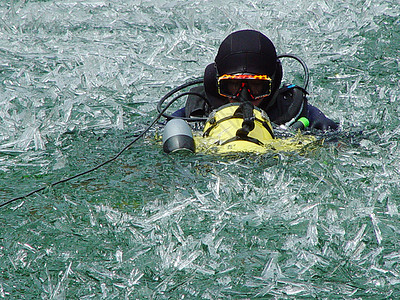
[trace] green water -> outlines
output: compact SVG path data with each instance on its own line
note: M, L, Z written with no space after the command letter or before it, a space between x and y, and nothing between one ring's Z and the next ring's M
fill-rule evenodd
M399 142L400 138L399 81L400 6L396 0L358 1L173 1L7 1L0 4L0 179L1 203L47 185L45 191L0 208L0 298L11 299L292 299L304 298L341 299L396 299L400 297L400 183ZM203 155L166 155L153 137L161 132L158 125L113 163L80 178L51 188L49 184L95 166L116 154L156 117L156 102L171 88L201 75L206 65L212 61L220 42L230 32L245 28L259 29L274 41L279 53L295 53L307 62L311 74L310 101L341 124L341 133L326 137L324 145L298 153L223 156ZM286 62L286 80L302 80L296 71L289 72L290 62Z

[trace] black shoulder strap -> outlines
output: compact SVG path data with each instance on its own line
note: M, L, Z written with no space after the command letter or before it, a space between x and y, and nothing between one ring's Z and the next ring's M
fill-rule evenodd
M209 106L206 101L206 94L204 88L204 86L198 86L191 89L187 98L185 108L185 117L202 117L207 115L209 111Z

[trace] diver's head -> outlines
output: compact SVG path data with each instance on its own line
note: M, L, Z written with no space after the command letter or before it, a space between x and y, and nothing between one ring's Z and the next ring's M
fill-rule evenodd
M215 61L217 77L218 93L222 96L227 98L231 102L237 102L246 99L257 106L271 95L279 87L281 78L276 78L276 74L280 65L273 43L264 35L258 31L250 30L242 30L230 34L220 45Z

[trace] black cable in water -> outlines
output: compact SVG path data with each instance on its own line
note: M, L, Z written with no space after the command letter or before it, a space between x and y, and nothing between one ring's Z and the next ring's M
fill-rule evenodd
M170 96L180 90L188 86L202 82L202 80L196 80L184 84L176 88L172 91L162 98L163 102L159 103L159 107L156 108L160 110L159 113L156 117L145 130L144 130L135 138L114 156L111 158L99 164L92 168L72 176L67 178L65 178L50 184L50 185L36 189L22 196L17 197L4 202L0 204L0 208L12 203L16 201L24 199L36 193L40 192L44 190L48 187L53 187L62 183L70 181L74 179L90 173L98 169L99 169L105 165L114 161L117 159L137 141L147 133L156 123L164 114L167 110L179 97L175 97L174 99L167 103L163 109L159 109L164 101ZM167 97L165 96L170 95Z
M62 179L47 186L39 188L30 192L29 193L22 196L17 197L7 201L0 204L0 208L16 201L21 200L30 196L36 193L40 192L44 190L48 187L53 187L62 183L67 182L92 172L115 160L124 152L129 148L147 132L149 131L152 126L156 123L161 116L160 113L151 124L141 133L132 141L127 145L118 153L113 157L99 164L92 168L72 176L64 179Z

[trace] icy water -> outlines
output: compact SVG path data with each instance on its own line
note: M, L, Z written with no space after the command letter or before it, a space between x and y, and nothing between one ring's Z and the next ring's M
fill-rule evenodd
M400 148L399 78L400 8L399 0L195 1L106 1L61 1L7 0L0 3L0 189L1 203L41 187L48 187L42 192L0 208L0 299L215 299L294 298L395 299L400 298ZM232 31L246 28L258 29L273 39L279 53L295 53L305 60L311 72L310 101L341 124L342 132L335 136L328 136L323 145L298 153L229 156L197 155L166 155L154 138L159 132L156 126L117 160L96 171L67 183L50 188L51 183L78 173L110 158L131 141L157 116L156 103L170 89L201 75L206 65L212 61L219 43ZM296 65L288 63L286 77L297 81Z

